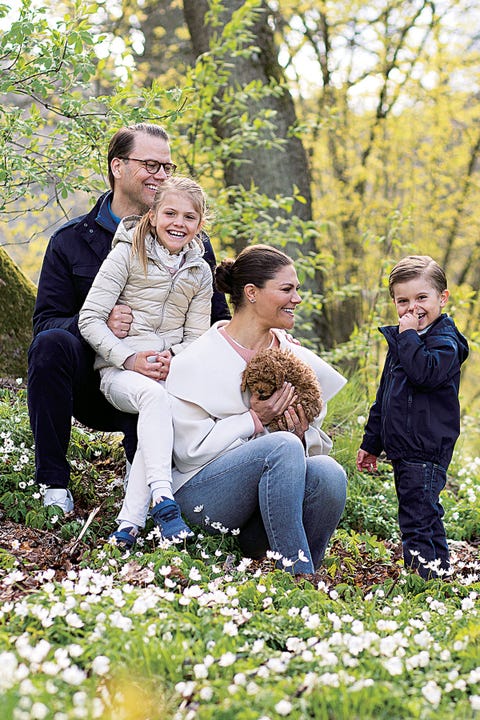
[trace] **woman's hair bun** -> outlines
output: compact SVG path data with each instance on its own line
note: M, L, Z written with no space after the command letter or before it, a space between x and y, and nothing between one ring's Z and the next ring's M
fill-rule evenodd
M218 291L228 294L230 294L233 286L232 269L235 261L231 258L226 258L217 265L215 269L215 285Z

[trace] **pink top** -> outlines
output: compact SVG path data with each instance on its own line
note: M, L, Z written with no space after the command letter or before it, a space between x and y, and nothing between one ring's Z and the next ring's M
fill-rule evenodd
M224 325L217 330L225 339L244 360L247 364L255 355L255 351L244 347L233 339L226 331ZM250 409L250 412L254 421L254 434L256 434L264 431L264 427L254 410ZM280 345L278 338L272 334L272 342L268 347L270 348L279 347Z

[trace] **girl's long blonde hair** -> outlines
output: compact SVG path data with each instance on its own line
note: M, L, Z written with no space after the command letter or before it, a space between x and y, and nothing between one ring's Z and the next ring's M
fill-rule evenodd
M143 215L135 228L132 243L132 255L137 255L143 267L146 276L147 273L147 262L146 239L149 234L155 237L155 231L151 222L151 214L155 215L165 196L169 193L175 193L188 196L195 210L200 215L199 231L207 220L208 213L206 196L200 185L190 178L183 176L173 176L163 181L157 189L152 207L148 212ZM199 244L203 246L201 239L197 237Z

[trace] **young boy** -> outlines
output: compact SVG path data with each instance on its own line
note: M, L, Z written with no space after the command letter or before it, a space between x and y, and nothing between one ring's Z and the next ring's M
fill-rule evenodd
M383 450L392 463L399 508L399 519L405 567L416 570L425 579L441 576L449 570L449 551L442 519L444 511L438 497L446 483L446 473L460 429L460 413L458 397L461 365L468 356L468 343L449 316L441 313L449 298L445 273L430 256L410 256L401 260L392 270L389 277L389 291L399 316L399 325L380 328L388 343L388 351L376 399L371 409L356 462L358 470L375 471L378 456Z

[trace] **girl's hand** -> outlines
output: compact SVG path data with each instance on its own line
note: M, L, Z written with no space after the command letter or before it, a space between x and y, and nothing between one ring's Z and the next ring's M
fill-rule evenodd
M154 350L149 350L145 351L141 351L131 356L124 362L124 368L140 373L157 381L166 379L170 368L171 356L170 351L166 351L158 352Z
M279 419L279 424L282 429L295 434L302 440L309 426L302 404L298 404L294 407L293 405L289 406L283 414L283 418Z
M264 426L268 425L275 417L283 414L290 405L294 404L296 399L295 390L291 383L285 382L281 388L277 390L266 400L262 400L256 395L252 395L250 403L252 409L256 414Z
M157 361L161 363L162 367L160 380L165 380L169 373L172 356L171 352L167 350L157 353Z

